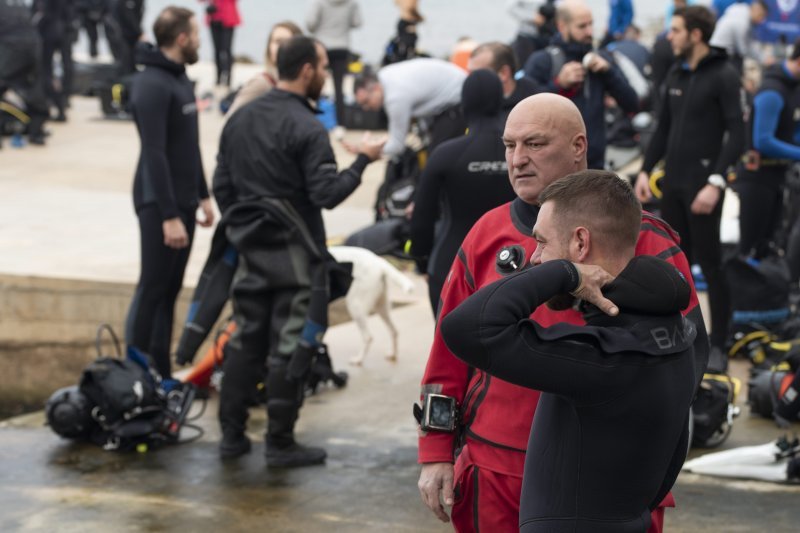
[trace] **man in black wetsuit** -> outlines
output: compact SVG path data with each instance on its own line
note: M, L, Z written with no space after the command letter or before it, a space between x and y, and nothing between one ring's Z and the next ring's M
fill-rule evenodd
M45 145L43 126L48 116L48 110L41 77L41 40L31 21L29 8L24 0L0 0L0 97L7 89L13 89L21 95L26 104L30 121L28 126L30 144ZM0 128L4 121L4 113L0 115Z
M651 514L673 485L688 450L688 414L699 379L693 342L698 333L693 323L680 314L690 301L690 284L675 267L653 256L633 256L641 223L641 208L630 186L611 172L583 170L552 183L539 194L541 206L533 232L538 244L531 261L535 266L480 289L444 318L440 330L450 350L465 362L499 378L521 386L543 391L533 421L525 462L519 520L521 532L573 532L612 533L643 532L650 528ZM545 327L528 317L542 304L561 310L576 304L576 299L583 300L580 305L587 324L579 326L560 323Z
M468 124L468 132L466 136L444 142L434 151L426 165L415 193L414 210L411 222L411 255L421 258L420 269L428 274L429 297L434 315L437 310L442 286L461 243L473 224L486 212L515 198L514 192L509 182L505 160L505 148L501 140L504 123L500 116L503 99L503 89L499 78L489 70L481 69L470 74L462 86L462 108Z
M141 250L141 274L126 320L126 337L129 344L149 354L163 377L171 376L170 353L174 306L181 288L185 268L188 261L196 221L203 227L212 225L214 216L204 175L198 141L198 116L192 82L186 77L185 66L198 60L199 35L197 22L192 12L182 8L168 7L160 13L153 28L158 47L142 48L140 59L146 68L133 79L130 103L141 141L141 152L134 180L133 197L140 228ZM195 219L198 205L202 208L203 217Z
M665 175L661 182L663 196L660 202L661 215L681 236L681 245L691 264L699 264L707 281L711 316L711 363L717 371L726 369L727 359L724 355L730 315L730 302L727 285L722 270L722 249L720 241L720 224L728 169L737 162L745 148L745 132L742 103L744 97L739 75L727 60L725 51L708 44L714 28L714 16L705 6L690 6L675 11L668 37L674 53L680 60L670 70L665 81L664 98L659 111L658 126L648 147L635 187L637 197L644 203L651 199L649 175L659 160L663 158Z
M352 148L358 155L351 166L339 173L327 131L317 119L309 100L318 100L327 75L328 59L323 45L307 37L297 36L282 44L277 55L278 85L266 95L244 106L229 119L222 132L213 188L226 228L226 236L238 253L239 262L231 293L237 329L225 348L224 373L220 395L219 418L223 436L219 449L221 459L233 459L251 451L251 442L245 434L251 392L262 375L266 360L268 374L266 383L268 419L266 441L267 466L275 467L298 467L323 463L327 453L321 448L301 445L294 440L294 429L301 405L310 361L327 323L327 274L325 262L326 235L321 208L333 209L358 187L364 167L380 157L385 140L366 139Z
M503 91L502 116L503 123L514 106L525 98L541 91L538 84L530 78L524 76L519 79L514 78L518 68L513 49L509 45L495 41L482 44L475 48L471 54L467 68L470 72L480 69L488 69L494 71L500 79Z
M136 46L143 33L141 25L144 13L144 0L114 0L112 12L121 34L119 40L121 75L132 73L136 70Z
M61 122L66 121L65 111L71 91L73 74L72 45L74 34L73 22L75 17L73 2L69 0L35 0L32 7L42 41L42 75L44 88L51 105L57 108L57 116L53 119ZM59 52L62 74L59 79L55 75L54 54Z

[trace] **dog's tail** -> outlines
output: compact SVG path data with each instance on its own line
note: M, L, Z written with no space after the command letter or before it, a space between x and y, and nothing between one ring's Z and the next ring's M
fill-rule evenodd
M388 280L400 288L404 293L408 294L414 291L414 283L389 262L382 258L381 264L383 265L383 270Z

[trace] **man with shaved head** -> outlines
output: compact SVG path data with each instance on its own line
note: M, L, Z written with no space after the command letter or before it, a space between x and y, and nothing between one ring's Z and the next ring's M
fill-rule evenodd
M510 182L517 196L514 200L487 213L473 227L462 244L441 293L441 305L431 350L422 382L423 408L449 401L458 408L452 424L438 417L435 424L421 416L418 460L423 465L418 485L423 501L441 521L452 521L456 531L518 531L520 498L525 452L539 393L491 376L458 360L446 346L440 331L442 320L464 300L483 286L527 268L538 244L532 233L539 211L539 194L550 184L560 178L587 168L587 136L581 113L569 99L555 94L542 93L524 99L510 112L503 135ZM636 255L656 255L675 265L691 283L688 262L678 246L678 237L664 221L643 212L641 229L635 251ZM682 311L698 328L695 344L698 366L694 375L701 376L707 363L707 338L693 285L689 306ZM559 322L583 324L583 317L574 309L556 312L542 305L530 316L544 328ZM654 512L649 531L660 531L663 520L663 507L674 505L669 495ZM553 498L559 498L558 487L553 486ZM444 506L453 506L449 517Z
M559 4L556 15L558 32L548 47L531 55L526 62L524 68L525 75L535 81L542 90L562 95L573 101L578 108L586 124L589 146L587 158L589 168L603 169L605 165L606 131L605 124L605 94L612 97L624 112L632 113L638 110L639 104L636 93L606 51L593 51L593 14L586 4L577 0L569 0Z

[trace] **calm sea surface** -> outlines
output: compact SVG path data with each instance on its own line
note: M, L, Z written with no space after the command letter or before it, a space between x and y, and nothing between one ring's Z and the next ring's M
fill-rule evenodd
M506 0L420 0L420 10L427 20L419 27L419 47L432 55L439 57L447 56L452 46L460 36L470 36L478 42L492 40L511 41L516 33L517 24L508 13ZM288 19L298 23L304 28L304 16L312 0L239 0L239 7L244 23L236 31L234 41L234 54L249 56L260 63L269 29L275 22ZM379 62L385 45L394 33L397 20L397 10L392 0L360 0L364 25L351 33L351 48L369 62ZM648 26L663 17L669 0L634 0L635 22L641 26ZM148 32L157 13L167 5L179 5L198 11L203 10L203 4L196 0L147 0L144 26ZM596 35L600 36L607 26L608 0L587 0L594 13ZM202 41L201 58L208 60L213 56L210 35L204 27L201 35Z

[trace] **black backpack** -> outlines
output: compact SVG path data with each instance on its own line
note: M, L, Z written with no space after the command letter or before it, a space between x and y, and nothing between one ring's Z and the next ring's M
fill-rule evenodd
M98 330L96 341L99 357L84 369L76 392L88 406L95 425L90 431L71 431L67 428L51 425L56 432L68 438L83 437L107 449L124 451L136 449L142 451L165 444L187 442L180 440L180 432L187 419L187 415L195 394L194 386L173 380L165 380L150 366L148 357L133 347L127 349L126 359L122 359L119 342L111 327L104 323ZM116 344L117 357L103 355L101 349L101 336L107 330ZM190 425L199 434L188 440L194 440L202 435L201 429Z
M771 325L781 324L790 318L790 275L788 263L782 256L774 254L759 260L738 256L729 259L722 267L730 288L731 307L733 312L732 319L734 325L758 324Z
M736 380L724 374L706 374L698 388L695 400L692 406L692 446L704 448L712 448L721 445L728 437L732 429L733 419L740 413L735 405L735 401L738 385Z

